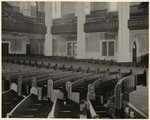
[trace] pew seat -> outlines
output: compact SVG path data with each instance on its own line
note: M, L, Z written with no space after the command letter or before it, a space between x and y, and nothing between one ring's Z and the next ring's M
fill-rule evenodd
M6 92L2 93L2 117L6 117L7 113L9 113L20 101L24 98L22 96L18 96L16 92L13 90L7 90L9 91L4 91Z
M15 109L12 110L8 115L8 117L23 118L47 118L47 117L50 112L52 108L53 103L49 100L48 99L44 100L38 100L38 96L34 94L30 94L20 102ZM23 108L25 109L22 109Z

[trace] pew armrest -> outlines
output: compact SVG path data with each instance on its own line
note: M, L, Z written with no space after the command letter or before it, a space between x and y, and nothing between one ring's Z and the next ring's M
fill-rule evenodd
M78 103L80 103L80 93L74 92L72 92L71 97L70 99Z

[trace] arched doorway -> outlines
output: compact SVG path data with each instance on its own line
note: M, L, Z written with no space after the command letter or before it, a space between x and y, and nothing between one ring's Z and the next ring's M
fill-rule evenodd
M134 41L132 50L132 54L133 60L132 58L133 62L137 62L137 47L135 42Z

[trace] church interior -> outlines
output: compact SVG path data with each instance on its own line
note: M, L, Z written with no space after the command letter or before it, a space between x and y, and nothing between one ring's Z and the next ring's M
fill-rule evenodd
M2 78L1 82L2 98L1 110L2 118L55 118L100 119L148 119L149 117L148 91L149 81L148 75L149 57L149 2L97 2L53 1L37 1L33 2L29 1L3 1L1 4L2 12L1 16L2 24L2 41L1 39L2 55Z

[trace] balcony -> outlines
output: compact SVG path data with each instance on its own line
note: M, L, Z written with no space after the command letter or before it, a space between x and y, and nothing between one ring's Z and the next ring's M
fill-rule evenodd
M38 24L33 22L29 22L21 20L16 21L16 20L8 18L2 18L2 31L17 32L27 33L36 34L46 34L46 26L43 24Z
M52 25L51 32L51 33L55 35L56 34L62 34L73 33L77 33L77 23L73 24L63 25L59 25L55 26L57 25L53 26Z
M86 33L93 32L102 32L113 31L117 31L118 29L118 19L102 19L104 20L100 19L95 20L97 21L87 21L84 26L84 30Z
M51 33L55 35L56 34L64 34L73 33L77 33L77 17L73 14L68 14L63 16L61 17L63 18L58 18L53 20L53 26L51 28Z
M144 29L148 29L149 24L148 23L148 15L144 16L141 16L133 17L128 20L128 28L131 30L135 30Z

